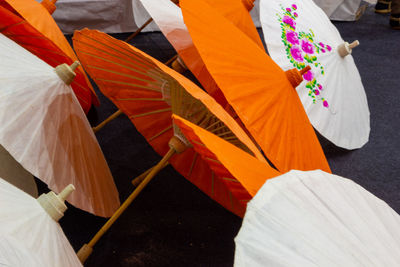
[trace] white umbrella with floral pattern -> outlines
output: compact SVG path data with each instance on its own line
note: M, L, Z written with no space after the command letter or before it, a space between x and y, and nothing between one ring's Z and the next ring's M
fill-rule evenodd
M338 31L325 14L312 0L261 0L260 5L260 18L268 51L272 59L285 70L293 68L302 69L307 65L311 65L312 69L303 75L304 82L297 87L297 91L311 122L318 132L337 146L349 149L361 148L368 140L370 129L369 109L365 92L360 76L351 54L353 48L358 45L358 41L351 43L344 42Z

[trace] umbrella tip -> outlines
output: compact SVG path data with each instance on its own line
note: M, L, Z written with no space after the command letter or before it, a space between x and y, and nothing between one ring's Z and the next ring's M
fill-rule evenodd
M50 193L40 195L38 199L37 200L42 207L48 214L53 220L58 221L64 216L64 212L68 209L64 202L67 197L75 190L75 187L71 184L62 190L62 192L58 195L57 195L52 191L48 192Z
M75 77L76 76L75 69L81 64L77 61L73 62L70 66L64 63L59 65L55 68L55 71L60 78L62 80L68 85L70 85Z
M308 65L305 67L300 71L299 72L296 68L290 69L286 71L285 72L287 78L293 87L294 88L295 88L303 81L303 77L302 76L306 73L311 70L311 67Z
M347 42L342 43L344 44L339 45L337 49L340 56L343 58L352 53L352 49L360 45L360 43L357 39L350 44Z
M56 8L55 4L57 0L43 0L41 3L43 7L47 10L49 14L53 14L56 9Z
M75 187L71 184L70 184L64 188L60 193L59 195L58 193L58 197L63 201L65 201L70 194L75 190Z
M308 64L306 67L301 70L300 69L300 73L302 76L306 73L311 70L311 68Z

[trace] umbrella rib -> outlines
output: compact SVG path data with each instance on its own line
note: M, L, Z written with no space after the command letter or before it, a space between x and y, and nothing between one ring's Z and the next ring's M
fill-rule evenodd
M161 135L170 130L173 126L171 125L166 128L162 130L147 140L150 142Z
M197 153L196 153L190 167L188 175L188 178L191 176L194 166L197 160L199 154Z
M133 78L136 80L142 81L145 82L149 82L149 80L146 80L138 77L134 75L128 74L121 72L116 71L111 69L103 68L93 65L87 65L87 68L90 68L104 71L126 77ZM139 71L130 69L131 70L139 73L144 75L148 75L148 73L143 73ZM156 80L160 83L160 87L162 85L161 80Z
M232 182L239 183L241 183L235 179L226 177L221 177L221 179Z
M160 98L119 98L121 99L116 99L114 100L121 101L165 101L164 99Z
M132 50L128 50L124 47L122 47L117 43L118 46L123 50L128 52L130 54L129 55L124 53L120 50L115 49L115 48L97 40L89 37L85 35L82 36L93 41L101 45L109 48L110 49L131 59L132 56L139 59L139 62L150 67L154 68L154 64L148 60L140 57ZM116 56L106 51L99 48L92 47L91 45L86 43L82 41L76 40L79 42L80 42L85 45L101 51L112 56L116 57ZM117 57L121 59L123 58L119 57Z
M136 118L150 115L166 112L171 111L171 108L165 108L167 109L163 109L155 110L150 112L138 114L132 115L128 117L130 118Z
M28 23L24 20L23 20L19 22L14 24L9 25L3 28L0 28L0 32L2 32L8 29L9 28L23 24L24 24Z
M141 88L146 89L150 91L154 91L160 93L162 92L160 91L162 90L151 87L145 86L134 84L133 84L126 82L119 81L113 80L104 79L100 78L98 78L94 80L100 81L113 83L117 84L124 85L137 88Z
M160 73L156 72L155 74L151 73L148 73L154 71L155 67L154 66L150 67L153 69L146 69L142 68L138 65L133 65L138 68L133 68L127 65L122 64L115 61L110 60L100 56L83 51L80 51L81 54L85 54L91 57L99 59L106 62L111 63L116 65L127 69L141 74L146 76L146 75L156 80L158 80L159 77L160 79ZM103 52L109 54L110 56L115 57L119 59L122 59L118 57L113 55L106 52ZM131 64L131 61L126 60L122 60L125 62ZM138 69L139 68L145 71L149 71L149 72L143 72Z

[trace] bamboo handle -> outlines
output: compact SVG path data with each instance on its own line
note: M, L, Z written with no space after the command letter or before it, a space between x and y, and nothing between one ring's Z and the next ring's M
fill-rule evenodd
M140 175L135 178L131 181L132 185L136 187L137 186L141 183L148 174L154 167L154 166L150 168ZM169 161L168 163L167 161L163 167L164 168L169 165Z
M168 65L169 65L169 64L177 59L178 55L177 53L175 56L174 56L163 64Z
M125 40L125 42L128 42L135 37L149 24L154 20L151 18L149 19L138 29Z
M85 251L87 253L88 249L90 251L93 247L98 241L106 232L120 216L128 207L132 202L139 194L152 179L163 167L168 161L176 152L173 148L170 148L166 155L162 158L160 162L152 169L146 177L124 202L107 222L103 226L96 234L89 243L84 245L78 253L78 257L84 261L90 255L85 255L85 257L79 257L81 251Z
M102 122L96 126L92 128L94 133L98 132L101 129L108 123L116 118L123 113L122 112L121 110L117 110L116 112L111 115L106 119Z

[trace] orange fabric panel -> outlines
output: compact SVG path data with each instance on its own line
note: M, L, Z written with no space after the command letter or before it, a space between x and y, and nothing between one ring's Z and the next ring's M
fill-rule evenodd
M73 61L78 60L72 48L52 17L44 6L34 0L1 0L9 5L4 5L7 9L7 6L12 7L15 12L17 13L44 36L50 40ZM92 93L91 98L85 100L90 104L99 105L98 99L91 85L89 80L81 66L79 66L77 70L82 73L84 80L78 84L71 86L78 90L81 88L89 89ZM84 107L85 112L87 112L89 108ZM45 57L41 57L42 60L46 61Z
M330 173L330 169L318 140L295 90L291 85L282 69L272 61L270 57L257 45L203 0L182 0L180 4L185 21L195 45L207 67L224 94L246 127L271 161L281 172L286 172L292 169L303 170L321 169Z
M176 115L173 115L174 122L178 125L187 138L192 144L195 150L208 162L211 168L228 186L233 188L231 191L238 195L238 198L242 200L248 197L243 191L244 188L252 198L267 179L273 178L281 174L270 166L266 162L262 162L222 139L184 119Z
M22 46L29 51L37 56L50 65L54 67L63 63L70 65L74 61L69 57L54 43L43 35L22 18L11 12L0 5L0 32ZM85 79L85 75L82 68L74 70L77 74L72 83L71 86L83 109L87 113L90 109L92 97L92 92L88 86Z

